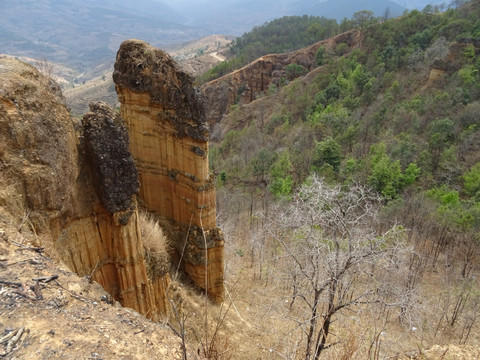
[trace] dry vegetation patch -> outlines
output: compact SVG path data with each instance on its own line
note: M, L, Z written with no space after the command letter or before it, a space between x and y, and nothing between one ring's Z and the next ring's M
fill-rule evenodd
M141 211L139 214L139 221L147 269L148 274L150 279L155 279L167 273L170 268L170 243L161 226L155 218L147 212Z

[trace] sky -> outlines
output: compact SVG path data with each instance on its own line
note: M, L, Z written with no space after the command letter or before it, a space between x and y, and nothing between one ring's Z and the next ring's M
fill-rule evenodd
M160 0L168 5L174 8L183 7L187 5L204 3L217 4L224 4L227 0ZM405 7L410 8L416 8L423 9L426 5L431 4L439 4L443 2L447 4L451 1L433 0L393 0L396 2ZM327 0L315 0L318 2L323 2ZM234 0L228 0L233 2ZM263 1L259 0L257 1Z

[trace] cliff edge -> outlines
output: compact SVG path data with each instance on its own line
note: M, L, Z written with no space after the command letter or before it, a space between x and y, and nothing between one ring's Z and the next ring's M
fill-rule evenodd
M130 149L138 169L140 184L139 198L142 205L167 224L166 229L176 250L176 257L189 277L201 288L206 289L208 294L217 302L223 301L223 235L216 225L214 177L209 173L208 156L208 143L209 133L206 120L204 100L200 90L193 85L193 78L181 70L172 58L166 53L140 40L127 40L121 44L117 55L113 77L121 105L121 114L127 126L130 138Z
M214 183L208 169L208 133L202 96L192 85L190 76L178 70L173 60L158 50L148 47L138 53L126 51L122 44L117 61L115 77L122 105L122 113L126 121L105 103L91 103L89 112L79 121L71 117L59 88L52 80L40 74L35 68L15 60L0 59L0 220L18 230L22 245L25 238L21 233L33 233L36 245L45 247L75 273L101 285L118 302L153 320L161 319L169 312L170 306L167 294L170 282L168 254L157 255L149 251L142 238L139 208L144 208L155 214L177 251L175 258L195 284L206 290L213 300L223 301L223 237L215 222L215 200ZM139 54L146 56L145 63L139 67ZM125 44L138 44L135 40Z
M182 352L180 342L165 326L151 322L126 309L131 308L153 320L163 319L170 306L166 294L170 279L167 272L150 271L141 234L136 196L139 186L136 167L128 148L128 133L119 115L102 103L94 103L82 122L71 118L58 85L31 66L16 60L0 59L0 295L1 331L10 334L15 341L7 341L0 346L0 356L32 357L46 359L131 356L152 358L161 353L164 358L180 358ZM147 336L125 340L124 334L134 334L140 326ZM129 324L114 324L123 319Z

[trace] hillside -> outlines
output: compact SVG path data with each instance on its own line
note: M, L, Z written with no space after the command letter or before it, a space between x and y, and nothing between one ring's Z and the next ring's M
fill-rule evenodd
M202 89L208 100L209 108L208 116L211 123L219 123L223 115L229 111L232 106L250 103L268 93L276 92L282 85L300 75L305 74L309 77L308 73L318 68L317 54L319 50L333 52L339 44L344 44L349 51L358 47L362 36L358 30L353 30L314 44L303 49L289 53L274 54L263 56L240 69L203 85ZM295 73L296 68L300 73Z
M480 212L479 193L480 145L480 51L479 34L480 2L472 1L457 9L451 8L444 12L412 11L399 18L371 24L294 52L264 56L242 68L203 85L210 107L213 143L210 150L211 167L218 175L220 217L227 238L235 242L232 250L238 262L247 261L255 279L277 294L277 301L294 301L296 306L270 310L279 318L291 320L289 329L304 350L324 353L331 326L336 328L330 344L342 355L352 351L361 359L372 355L363 347L373 335L360 336L361 330L349 330L347 323L353 316L352 325L365 321L377 329L384 355L393 350L383 334L393 334L398 344L408 344L407 338L415 332L424 346L459 343L473 345L478 350L478 322L472 321L479 308L476 295L478 291ZM386 232L394 237L395 251L405 246L395 266L401 279L390 276L385 260L368 259L363 266L372 266L372 272L349 268L348 256L362 262L361 256L369 256L364 244L374 245ZM356 194L359 186L379 196L380 207L377 219L350 218L348 214L356 205L341 205ZM331 280L332 293L316 284L315 279L336 279L342 273L342 280ZM368 294L385 292L393 296L387 300L377 299L357 300ZM316 296L321 297L322 315L316 324L312 319L315 315ZM278 347L283 355L294 347ZM392 284L390 290L380 289L384 283ZM378 302L386 306L381 310L372 304ZM302 299L297 309L296 294ZM408 305L399 305L403 301L413 301Z
M56 63L61 63L81 73L101 64L111 61L119 44L124 40L130 38L142 39L162 48L215 34L224 34L238 36L254 27L276 18L292 15L314 15L337 19L350 18L357 10L372 10L375 16L383 16L387 7L391 16L401 15L403 8L398 3L386 0L372 0L362 3L351 1L344 3L330 0L316 3L294 0L270 1L224 1L212 0L183 2L179 1L141 0L135 2L106 0L77 2L72 0L64 1L26 1L2 0L0 4L0 53L17 56L23 56ZM424 7L425 1L418 1L407 4L420 9Z
M80 3L73 1L17 1L7 0L2 2L0 14L0 29L1 53L28 57L66 65L81 73L100 64L111 62L119 45L126 38L140 38L162 47L206 36L209 32L179 24L181 16L165 4L159 1L142 0L135 2L135 7L128 1L121 2L105 0L101 1L84 1Z
M193 79L170 55L140 40L124 40L118 51L112 75L121 112L95 101L81 120L71 116L59 85L48 77L53 68L43 62L38 70L13 58L0 58L0 301L1 325L0 356L23 358L232 359L400 359L473 359L480 356L480 70L480 1L467 2L457 9L412 11L393 19L371 18L358 26L295 51L264 55L243 67L202 86L203 95ZM209 38L179 50L178 57L189 58L193 52L220 61L219 38ZM108 82L104 67L92 70L91 96Z
M403 167L413 160L419 161L422 149L433 149L427 128L438 118L452 118L450 145L457 147L465 135L462 131L473 131L469 136L476 136L475 117L467 121L466 117L476 113L479 90L476 81L478 74L478 22L473 15L478 8L478 2L472 2L460 11L450 10L443 14L434 14L412 11L407 16L372 25L360 32L356 30L315 44L310 47L290 53L267 55L238 70L204 85L203 88L212 105L210 117L217 125L223 139L235 136L234 144L239 144L250 131L260 131L266 138L260 142L275 152L279 149L268 140L274 133L282 149L291 142L281 140L293 131L308 132L310 140L301 145L314 151L315 144L330 136L341 148L341 166L331 175L339 179L347 179L346 173L337 172L349 158L364 161L372 144L384 143L393 162L399 160ZM408 140L395 136L406 137L411 140L416 151L402 159L395 147ZM465 161L465 170L475 164L477 157L476 149L469 147L469 153L463 152L459 165ZM310 171L311 158L307 167L294 169L292 174L298 182ZM435 181L439 181L436 163L425 163L425 174L430 173ZM420 145L418 136L417 125L422 129ZM239 130L237 134L226 135L229 130ZM222 158L226 159L229 153L222 152ZM242 178L252 176L242 172ZM235 148L237 152L243 153L242 148ZM451 105L444 105L448 98ZM344 138L349 130L349 138ZM249 165L244 163L246 171Z

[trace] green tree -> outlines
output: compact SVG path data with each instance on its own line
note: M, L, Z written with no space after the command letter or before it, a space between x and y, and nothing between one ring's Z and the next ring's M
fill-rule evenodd
M271 179L270 190L275 196L280 197L284 197L290 195L293 189L293 180L291 175L293 168L288 151L285 151L280 154L275 162L271 167L270 171Z
M324 140L319 142L316 142L315 147L314 155L312 161L312 165L317 168L321 168L325 164L331 165L334 171L338 172L341 163L342 157L342 147L331 137L329 137Z
M427 133L429 137L428 141L430 150L433 156L432 159L432 167L433 171L436 171L440 158L440 154L445 150L454 139L454 131L455 125L453 121L449 118L443 118L441 119L437 119L430 123L427 129Z
M463 175L464 185L464 189L465 194L476 199L478 201L480 201L480 162L478 162L467 172Z
M372 188L380 193L388 199L395 199L404 188L414 183L420 174L420 169L416 164L412 163L408 165L403 173L401 167L399 160L392 161L386 152L386 147L384 143L378 143L380 144L373 145L370 152L370 174L368 178L368 183Z
M270 169L276 158L276 154L270 150L266 148L262 148L257 155L253 160L252 169L254 176L260 177L260 180L265 181L266 179L266 175L269 173Z
M414 163L410 163L404 171L402 175L401 182L402 187L406 187L412 184L417 180L419 176L421 171L419 167Z
M375 18L374 13L373 11L365 10L360 10L362 11L355 12L352 17L353 22L355 26L362 28L375 22Z
M369 185L388 199L393 199L397 197L398 191L401 186L402 174L399 161L391 161L387 154L383 154L373 165L371 174L368 178Z
M325 61L325 54L326 50L324 46L320 46L317 50L315 54L316 58L317 65L320 66L324 65Z
M352 78L355 85L357 94L361 94L364 88L364 87L368 82L370 78L368 73L365 71L365 67L360 64L359 63L351 74L351 78Z
M307 73L307 70L301 65L294 63L290 64L285 67L285 72L288 79L288 80L292 80Z

